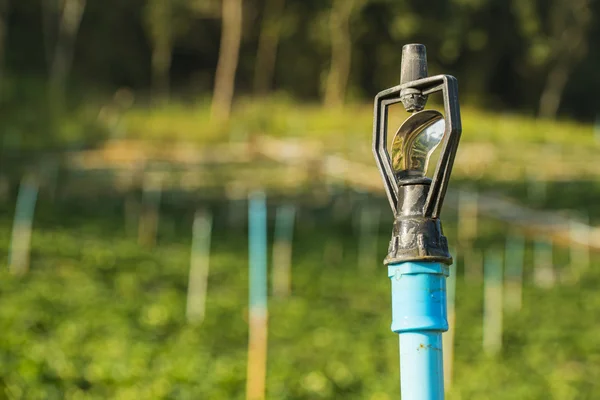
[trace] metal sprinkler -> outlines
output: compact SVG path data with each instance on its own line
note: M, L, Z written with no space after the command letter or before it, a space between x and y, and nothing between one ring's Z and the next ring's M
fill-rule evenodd
M400 85L382 91L375 97L374 108L373 151L395 219L387 256L384 261L392 284L392 331L399 334L400 348L400 379L402 400L438 400L444 398L442 332L448 331L446 295L446 281L452 261L446 238L443 234L440 215L461 133L461 127L456 78L448 75L427 76L426 46L419 44L408 44L403 47ZM387 118L389 106L400 102L412 115L403 122L391 142L391 155L387 152L388 138ZM434 110L424 110L428 96L441 91L444 107L444 114ZM431 178L426 176L429 158L440 143L442 147L437 166Z

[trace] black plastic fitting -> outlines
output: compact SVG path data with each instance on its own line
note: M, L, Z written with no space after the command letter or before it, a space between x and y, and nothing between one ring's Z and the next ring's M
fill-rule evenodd
M444 235L440 219L423 216L423 210L431 184L420 179L420 182L407 182L399 188L403 195L399 197L402 204L398 204L393 227L392 236L388 249L388 254L383 264L390 264L409 261L423 261L440 262L448 265L452 264L452 258L449 252L447 239Z

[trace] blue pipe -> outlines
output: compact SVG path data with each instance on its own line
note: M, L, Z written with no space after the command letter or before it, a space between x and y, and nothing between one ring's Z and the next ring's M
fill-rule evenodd
M392 284L392 331L399 334L400 346L400 368L401 394L403 400L444 400L442 333L448 330L446 299L446 278L449 274L448 266L435 262L405 262L388 266L388 275Z

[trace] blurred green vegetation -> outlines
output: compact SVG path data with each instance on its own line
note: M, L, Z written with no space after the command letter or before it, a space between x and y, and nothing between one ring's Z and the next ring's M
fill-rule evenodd
M96 399L111 398L244 399L247 349L247 246L245 225L228 225L228 209L217 201L203 201L201 206L211 208L216 218L211 258L206 321L198 327L185 322L185 304L189 262L191 223L195 203L163 206L157 247L151 250L141 248L125 230L123 202L117 197L98 197L85 202L69 200L54 204L42 195L34 224L31 271L21 278L8 274L5 263L13 208L6 202L0 206L0 371L0 387L5 399ZM396 397L398 364L397 336L389 331L390 317L389 285L384 267L380 264L389 235L388 226L381 226L372 266L357 266L358 232L351 227L349 214L336 224L329 209L306 206L301 206L293 247L293 295L286 299L270 298L267 391L268 399L391 399ZM463 255L458 255L457 311L454 385L447 398L542 399L596 399L600 367L597 310L600 305L598 268L590 268L578 282L560 283L551 290L538 289L531 284L532 254L528 246L525 267L524 309L518 314L505 313L504 348L497 358L482 354L482 283L463 278ZM507 227L497 221L481 220L482 231L474 248L502 251ZM568 249L556 249L555 264L559 274L568 271ZM447 213L446 232L449 238L457 237L454 213ZM351 195L354 207L364 204L364 196ZM370 200L388 212L384 199Z
M325 100L331 83L328 76L332 69L348 77L338 82L342 102L363 101L372 97L380 90L398 83L402 44L417 42L427 45L431 74L448 73L458 76L463 100L494 110L518 110L531 115L541 110L545 91L559 95L558 113L590 121L596 118L599 101L594 94L600 89L600 80L595 73L600 63L600 28L593 22L600 13L598 3L588 0L528 0L520 1L480 0L476 1L364 0L341 1L333 0L244 0L242 5L241 40L235 74L235 94L244 96L276 92L304 101ZM69 96L79 92L87 102L97 94L106 98L121 87L129 87L143 103L151 97L187 99L212 98L224 21L227 17L221 0L176 0L166 3L154 0L106 0L102 2L12 0L0 4L0 67L2 87L13 86L25 78L46 81L59 94L64 90ZM68 5L70 18L62 18ZM343 61L331 51L342 54ZM348 43L345 50L338 43Z
M5 151L96 146L106 139L132 139L158 143L190 142L199 145L244 141L255 135L267 135L283 138L295 138L314 143L320 143L327 152L343 154L352 159L370 161L370 143L372 131L372 106L364 103L351 104L342 109L328 109L315 104L299 103L286 97L239 99L228 122L211 120L209 102L188 103L174 102L158 107L136 106L126 110L113 109L110 104L101 109L92 103L56 118L43 107L26 107L24 103L4 111L6 118L2 121L5 128L1 137ZM597 127L569 120L552 121L536 119L525 115L488 112L475 107L466 106L461 108L463 129L462 143L485 144L491 146L504 157L514 154L516 163L526 164L532 161L517 149L525 149L535 158L535 150L541 147L553 148L564 155L575 155L578 159L592 157L600 148ZM390 127L399 126L406 114L397 108L390 116ZM439 105L432 103L431 108L440 109Z
M126 129L131 138L146 140L186 140L204 142L234 140L236 135L260 134L316 140L332 145L332 150L338 150L335 145L344 146L344 142L349 142L347 147L362 148L359 144L369 142L372 131L373 105L363 103L351 104L342 109L332 110L313 104L300 103L276 97L271 99L240 99L230 121L223 123L211 123L208 107L202 104L197 105L173 104L159 108L134 108L123 115ZM569 120L559 121L538 120L525 115L491 112L465 105L461 109L463 130L462 141L525 146L532 144L555 144L567 149L582 147L600 148L600 144L594 139L594 126ZM390 127L399 126L403 119L404 112L398 108L390 117ZM439 105L434 104L429 108L440 109Z

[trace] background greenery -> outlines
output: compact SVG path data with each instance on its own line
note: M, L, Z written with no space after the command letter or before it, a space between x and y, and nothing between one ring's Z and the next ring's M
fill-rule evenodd
M81 150L103 148L107 142L128 142L133 154L139 145L158 148L250 143L261 135L297 141L375 168L371 153L372 96L398 83L402 45L413 42L427 44L430 74L449 73L458 77L464 130L450 187L477 190L532 208L587 218L594 227L600 219L600 189L597 164L600 130L597 124L600 56L599 1L581 0L0 0L0 399L155 399L233 399L244 398L247 350L247 243L245 203L226 198L227 186L185 193L174 187L162 193L157 245L141 247L136 240L137 216L128 215L127 202L141 205L141 187L119 192L103 171L79 171L68 161ZM343 187L324 188L317 182L282 198L280 187L268 192L271 240L274 209L280 203L296 203L299 213L293 241L293 295L286 299L270 299L267 393L268 399L397 399L398 387L398 337L390 332L389 284L382 266L390 230L389 210L382 191L375 195ZM482 353L482 281L465 276L465 258L504 251L505 238L519 229L482 216L476 241L459 245L456 209L447 205L444 211L445 230L456 255L458 281L454 380L449 399L594 399L599 397L600 362L598 257L593 253L589 269L577 280L561 280L550 290L532 285L533 253L531 236L527 239L523 310L505 314L503 350L496 358ZM185 307L193 214L198 209L210 209L215 216L206 320L198 327L185 322ZM34 217L30 271L24 276L11 275L7 264L17 193L23 175L34 173L42 186ZM358 265L357 249L360 234L355 215L366 203L380 212L377 250L370 265ZM555 245L553 265L560 274L574 267L567 248ZM222 167L279 171L274 164L235 164ZM406 115L396 108L389 125L398 125ZM266 174L247 185L267 184ZM236 208L243 212L237 222L230 217ZM339 196L350 205L339 211ZM229 54L228 70L219 59ZM439 99L431 98L430 107L439 108Z
M231 224L228 207L213 199L203 199L202 204L214 211L215 221L206 320L200 327L185 323L185 301L189 262L191 219L197 201L164 204L158 246L152 250L142 249L125 229L122 199L109 196L81 201L54 203L45 195L40 198L33 239L31 273L19 278L2 271L0 282L0 376L5 398L43 399L76 398L244 398L247 345L247 252L244 220ZM300 206L294 241L293 295L287 299L270 299L267 399L312 399L321 398L396 399L398 363L397 336L389 332L390 315L389 284L379 261L384 255L389 229L384 225L378 234L378 254L372 254L373 265L358 265L356 252L359 232L350 224L352 212L365 204L385 205L383 200L341 192L353 205L337 223L331 218L333 203L319 207ZM461 256L458 263L455 380L449 399L485 398L594 399L598 393L596 382L600 377L596 312L600 302L598 269L588 270L578 283L563 283L550 290L536 288L531 284L532 264L531 243L526 252L524 306L520 313L505 315L504 349L497 358L482 353L482 282L463 279ZM506 225L485 218L477 248L503 252ZM5 258L8 244L11 210L4 204L0 245ZM568 270L568 249L557 248L554 259L559 272ZM456 214L448 209L446 223L448 238L456 237ZM271 201L268 214L273 218L275 206L291 199ZM332 251L332 246L339 246L343 252Z

